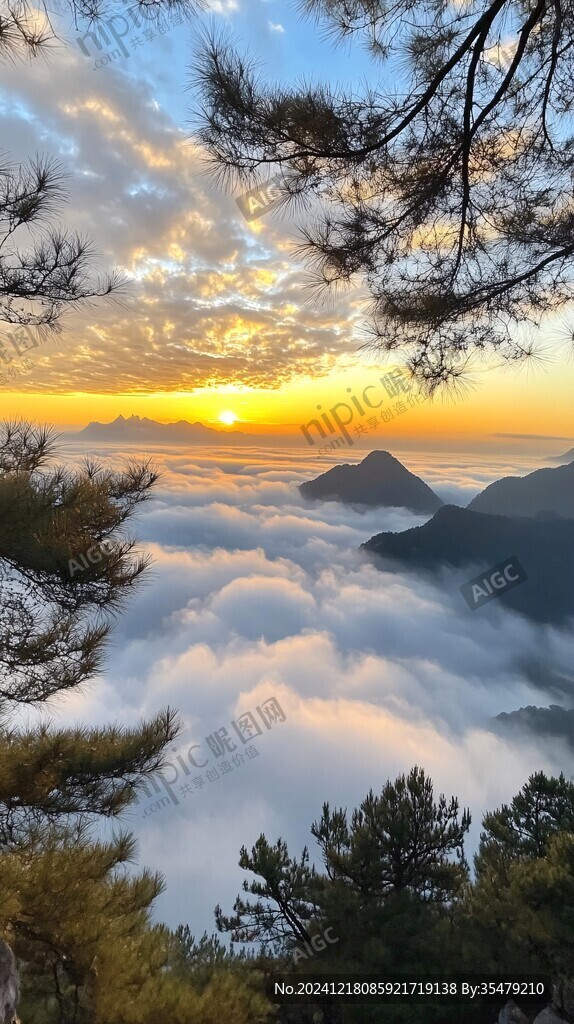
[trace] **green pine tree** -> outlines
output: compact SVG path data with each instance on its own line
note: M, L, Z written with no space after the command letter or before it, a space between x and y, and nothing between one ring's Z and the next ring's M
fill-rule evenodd
M120 868L134 857L133 839L121 833L100 844L92 839L93 824L102 818L115 818L133 802L143 781L162 766L165 748L179 732L175 714L169 709L136 727L56 728L42 716L36 725L21 725L20 709L38 711L64 693L78 688L101 667L114 615L145 573L149 559L135 552L135 540L125 531L130 518L149 493L157 476L150 465L129 465L122 471L108 471L92 462L77 470L45 467L54 452L55 437L50 431L19 422L0 427L0 849L1 873L0 925L29 966L50 976L55 991L72 984L86 989L101 931L116 917L124 921L145 912L162 887L160 877L147 871L129 882ZM90 550L93 559L80 560Z

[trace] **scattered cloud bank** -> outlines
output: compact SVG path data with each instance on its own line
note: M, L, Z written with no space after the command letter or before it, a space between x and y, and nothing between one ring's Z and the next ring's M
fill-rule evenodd
M297 225L286 216L272 214L247 225L231 193L211 182L200 149L159 103L154 78L136 78L111 65L96 73L73 41L47 61L32 61L23 76L21 66L5 67L0 102L1 137L9 139L11 161L24 161L36 152L57 158L66 174L70 202L58 212L58 220L93 239L101 255L99 269L124 268L130 287L117 304L102 303L69 315L59 349L47 348L35 352L35 370L17 378L22 391L142 393L236 384L251 387L277 387L305 374L328 373L353 347L353 330L362 317L355 291L328 308L310 304L305 270L291 255ZM223 16L231 4L219 2L211 7ZM158 48L173 45L167 35L157 40ZM280 24L270 21L274 36L284 31Z

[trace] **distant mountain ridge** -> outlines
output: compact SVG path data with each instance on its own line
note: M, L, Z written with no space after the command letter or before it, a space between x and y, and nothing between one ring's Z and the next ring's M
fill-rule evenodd
M239 431L218 430L197 422L193 423L183 420L165 424L148 418L133 415L128 418L120 415L110 423L91 422L81 431L66 435L68 439L91 441L155 442L196 444L205 443L254 443L249 435Z
M505 477L490 484L471 501L467 507L472 511L501 515L552 518L559 516L570 518L574 517L574 461L572 463L558 467L539 469L523 477Z
M574 750L574 709L562 707L554 704L547 707L528 706L509 713L502 712L495 717L493 725L496 731L503 732L510 730L523 733L525 732L540 738L553 740L558 739L565 740Z
M338 465L316 478L301 484L299 488L303 497L318 500L336 500L345 504L381 507L404 507L422 513L433 513L443 505L442 501L423 480L411 472L387 451L373 451L357 465L345 464Z
M478 571L486 571L512 556L516 557L526 573L527 580L519 586L502 592L498 601L539 622L561 625L574 615L574 519L558 519L551 522L543 519L486 514L452 505L443 505L427 524L398 533L379 533L360 547L375 557L375 563L390 571L406 571L416 569L437 574L446 568L452 570L444 585L455 591ZM484 614L482 610L471 614Z

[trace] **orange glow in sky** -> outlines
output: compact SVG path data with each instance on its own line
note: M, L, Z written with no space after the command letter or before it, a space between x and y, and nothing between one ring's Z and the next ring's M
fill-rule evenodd
M81 427L92 420L108 422L120 414L146 416L164 423L179 420L199 421L222 430L240 430L258 434L274 433L300 435L302 426L336 407L343 421L353 413L353 426L361 419L359 406L367 416L378 414L376 409L369 409L367 399L375 406L382 401L389 402L380 379L389 369L357 365L353 371L337 372L313 380L309 378L274 389L253 389L231 386L191 391L119 394L75 393L70 394L1 392L1 417L19 416L68 428ZM525 368L484 370L474 374L475 388L460 398L440 397L412 408L380 427L373 436L486 435L497 432L569 436L573 433L570 399L574 386L574 368L557 361L546 369L530 372Z

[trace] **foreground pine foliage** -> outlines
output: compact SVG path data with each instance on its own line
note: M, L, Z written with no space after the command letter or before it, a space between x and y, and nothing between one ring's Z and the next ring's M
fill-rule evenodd
M227 971L222 979L217 971L195 985L192 972L167 970L175 941L165 928L151 924L150 911L164 884L158 872L129 868L135 857L135 840L127 832L102 827L128 809L146 778L162 766L165 748L177 737L178 722L170 708L136 727L56 728L44 712L56 707L58 695L80 688L101 667L114 616L143 577L149 562L126 529L131 518L149 494L157 476L150 464L130 464L120 471L108 470L91 461L79 469L49 468L57 440L50 431L19 422L0 427L0 929L10 941L23 967L22 1017L37 1024L151 1024L167 1013L172 1024L213 1024L225 1015L241 1024L264 1019L266 1002L249 984ZM78 572L74 570L80 556L91 549L99 553ZM22 709L33 713L34 725L22 725Z

